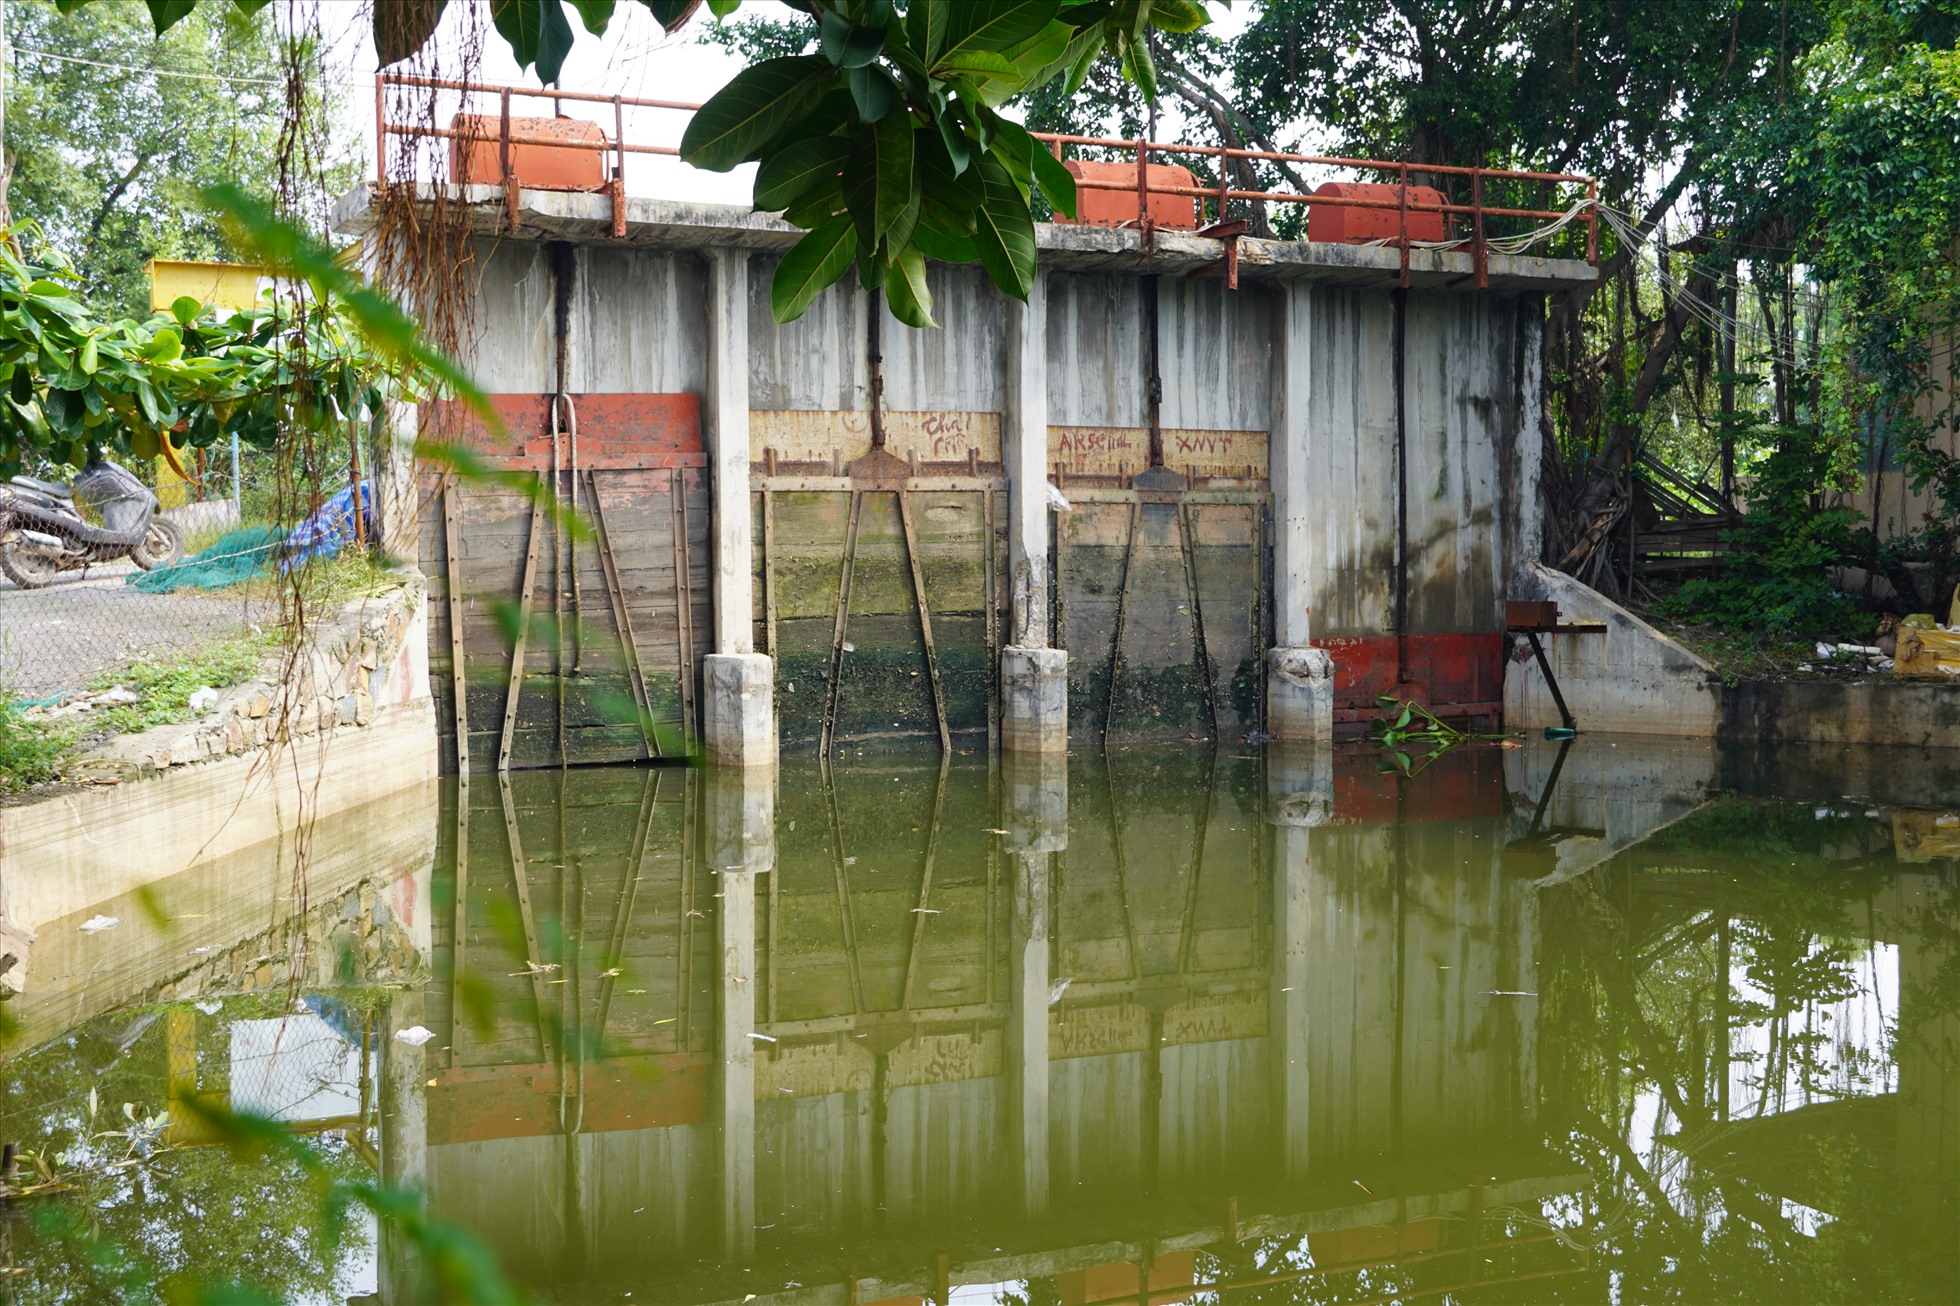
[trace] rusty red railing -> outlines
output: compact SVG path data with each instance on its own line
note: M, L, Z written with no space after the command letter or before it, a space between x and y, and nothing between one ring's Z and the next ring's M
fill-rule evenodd
M1189 197L1195 201L1200 232L1225 241L1230 282L1236 284L1236 242L1245 224L1227 219L1227 205L1232 201L1397 211L1398 235L1383 242L1401 249L1401 282L1409 283L1410 214L1436 214L1469 220L1469 235L1440 242L1447 247L1469 245L1477 286L1488 285L1488 218L1584 223L1588 264L1598 263L1597 180L1585 175L1394 161L1036 132L1059 160L1069 146L1117 153L1135 160L1135 181L1078 176L1077 190L1135 190L1138 227L1149 241L1156 225L1149 214L1151 196ZM675 147L627 143L624 110L640 108L692 113L699 104L640 97L469 82L381 72L375 86L376 178L386 186L388 138L434 138L469 143L497 143L509 225L517 226L519 178L512 165L511 147L523 145L602 152L613 156L612 176L605 182L612 201L612 234L625 234L624 173L628 154L679 157ZM1312 192L1255 190L1230 186L1231 165L1241 160L1392 175L1394 199ZM498 103L496 135L431 123L391 122L386 114L389 87L458 92L466 97L494 96ZM560 114L564 103L612 105L614 122L611 138L588 141L513 131L512 98L551 100ZM1584 189L1584 200L1564 210L1484 204L1484 185L1492 180ZM1215 185L1179 185L1173 180L1152 180L1153 156L1161 167L1174 158L1214 159L1219 180ZM1411 178L1468 178L1471 192L1469 203L1412 198ZM1202 222L1207 205L1212 208L1212 224ZM467 98L458 115L471 112Z

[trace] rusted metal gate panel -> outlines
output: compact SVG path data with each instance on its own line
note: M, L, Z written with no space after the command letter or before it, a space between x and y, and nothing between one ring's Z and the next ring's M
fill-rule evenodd
M1002 621L1005 492L999 469L998 424L991 414L886 414L891 444L871 445L848 463L843 455L866 440L863 413L754 413L756 458L752 480L756 556L756 645L776 659L777 725L784 746L829 748L905 738L937 739L943 747L988 745L998 731L997 665Z
M711 621L709 497L695 395L574 395L553 404L547 395L493 396L506 424L506 437L498 441L451 406L433 405L430 435L467 444L503 476L493 480L430 473L424 480L433 508L423 515L423 557L431 562L432 671L447 759L464 757L471 770L506 769L683 756L693 737L700 660Z
M1264 432L1163 431L1158 446L1165 460L1156 469L1141 465L1152 445L1149 431L1055 427L1049 432L1053 473L1072 510L1055 514L1055 630L1069 653L1070 734L1077 740L1232 740L1265 727L1265 655L1271 644L1271 508Z

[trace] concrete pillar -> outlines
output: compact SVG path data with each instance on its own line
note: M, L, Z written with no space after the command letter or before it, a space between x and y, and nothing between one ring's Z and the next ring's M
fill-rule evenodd
M1308 1044L1316 989L1310 969L1319 887L1313 860L1314 829L1332 821L1332 749L1325 745L1300 749L1281 747L1269 750L1267 819L1274 831L1273 903L1275 952L1269 997L1269 1042L1274 1051L1275 1142L1280 1148L1284 1174L1297 1181L1307 1175L1312 1101Z
M1311 389L1314 382L1310 327L1314 293L1311 285L1289 284L1282 288L1273 375L1280 379L1270 447L1270 474L1274 503L1274 647L1268 654L1268 728L1276 739L1297 743L1331 739L1333 728L1333 660L1326 651L1311 646L1314 565L1313 540Z
M370 471L371 501L378 518L382 550L389 558L411 563L417 561L419 546L419 503L414 446L419 424L419 405L386 401L375 443L375 467Z
M714 648L703 668L703 733L710 760L720 765L749 767L774 764L776 757L772 662L754 651L753 543L750 506L748 252L718 248L709 253L707 443L710 465L714 574L713 578Z
M1048 1136L1049 1132L1050 855L1067 847L1067 794L1066 757L1050 752L1004 758L1006 843L1014 873L1009 954L1010 1007L1007 1048L1011 1124L1010 1144L1018 1149L1018 1164L1012 1167L1016 1200L1023 1216L1034 1219L1046 1214L1049 1200Z
M395 1039L395 1033L424 1024L424 994L417 988L396 993L380 1022L378 1091L380 1178L390 1187L416 1193L418 1201L426 1201L427 1171L427 1116L425 1047ZM402 1235L398 1222L381 1221L378 1232L376 1289L382 1306L412 1306L429 1298L426 1271L413 1244Z
M1002 747L1005 752L1066 752L1067 742L1066 651L1051 648L1049 576L1050 539L1047 488L1048 415L1045 277L1036 276L1026 304L1010 299L1006 307L1007 345L1006 412L1002 430L1003 462L1009 493L1010 628L1002 656Z
M756 879L774 868L774 773L731 769L710 771L706 777L707 857L716 885L718 1023L717 1046L719 1216L724 1256L745 1257L753 1253L755 1237L755 1041Z
M777 761L776 730L773 706L773 665L766 655L748 652L710 654L703 660L703 690L704 740L709 759L718 766L746 768L773 767Z

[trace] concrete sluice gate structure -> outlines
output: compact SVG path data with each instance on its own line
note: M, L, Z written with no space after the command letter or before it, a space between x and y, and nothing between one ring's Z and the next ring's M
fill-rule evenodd
M1595 279L1587 263L1491 254L1482 290L1469 252L1410 251L1379 247L1240 239L1235 289L1223 279L1224 243L1192 234L1040 225L1040 274L1026 304L997 292L977 267L929 266L938 330L907 329L848 277L787 326L772 319L769 281L797 229L739 208L631 199L617 239L608 196L521 190L508 231L501 187L452 187L476 220L473 371L506 421L501 441L452 405L429 405L413 420L423 434L473 443L496 466L543 478L593 529L563 536L522 490L424 475L420 562L433 583L432 676L446 730L465 734L473 769L648 758L698 739L722 763L765 764L786 752L936 735L943 745L1040 752L1102 739L1234 739L1253 731L1305 742L1359 727L1381 693L1421 699L1442 715L1494 724L1503 714L1504 604L1537 551L1542 297ZM559 620L558 647L513 638L511 612ZM370 192L342 201L343 229L371 229Z

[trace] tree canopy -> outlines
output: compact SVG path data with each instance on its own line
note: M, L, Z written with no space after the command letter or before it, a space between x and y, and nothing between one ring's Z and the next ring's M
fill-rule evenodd
M12 181L0 185L0 207L33 221L74 259L82 287L107 314L147 314L150 304L145 264L149 258L231 260L239 254L200 193L227 180L268 194L278 185L282 117L287 111L281 39L268 18L252 22L243 11L206 6L187 13L160 36L143 6L120 3L57 7L46 0L16 1L7 7L7 153ZM330 166L308 186L316 196L351 185L351 171ZM308 84L309 112L329 113L335 86L316 79Z

